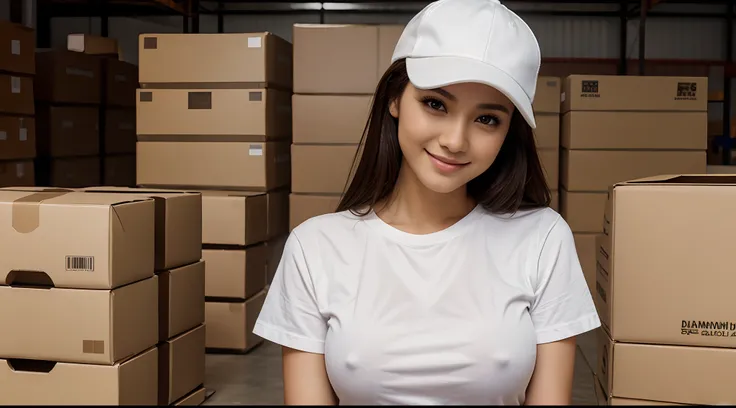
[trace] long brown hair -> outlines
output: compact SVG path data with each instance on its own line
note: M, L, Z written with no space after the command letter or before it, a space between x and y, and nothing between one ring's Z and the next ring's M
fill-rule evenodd
M357 151L353 166L354 175L337 208L337 212L349 210L358 215L366 215L378 204L390 196L397 182L403 157L398 138L398 120L389 113L390 104L401 97L409 81L404 59L392 63L379 82L374 95L370 112L361 141L362 148ZM494 213L514 213L521 209L529 209L550 206L551 194L537 153L533 131L516 109L512 115L510 127L506 138L495 160L490 168L467 184L467 193L487 210Z

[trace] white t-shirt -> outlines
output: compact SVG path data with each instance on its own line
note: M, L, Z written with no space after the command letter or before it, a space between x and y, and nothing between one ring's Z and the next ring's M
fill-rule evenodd
M374 212L362 218L345 211L311 218L293 230L286 243L284 252L253 333L278 344L311 353L324 353L328 377L342 405L522 404L535 365L537 344L559 341L597 328L600 323L576 253L572 232L561 216L549 208L519 212L513 216L493 215L479 206L457 223L441 231L424 235L409 234L384 223Z

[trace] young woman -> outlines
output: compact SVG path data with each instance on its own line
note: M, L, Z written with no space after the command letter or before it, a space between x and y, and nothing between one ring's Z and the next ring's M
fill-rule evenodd
M537 156L532 129L535 125L532 107L540 61L539 45L525 22L495 0L441 0L427 6L407 26L396 47L392 64L378 84L364 138L364 148L357 169L336 213L312 218L293 230L255 328L254 333L282 346L286 405L389 404L545 405L570 403L575 353L575 336L600 326L577 256L570 228L549 206L550 194Z

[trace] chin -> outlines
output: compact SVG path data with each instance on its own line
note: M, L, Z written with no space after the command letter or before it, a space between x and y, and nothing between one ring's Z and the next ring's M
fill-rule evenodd
M423 177L419 177L421 183L429 190L441 194L447 194L452 193L461 188L465 188L466 182L463 180L456 180L456 179L435 174Z

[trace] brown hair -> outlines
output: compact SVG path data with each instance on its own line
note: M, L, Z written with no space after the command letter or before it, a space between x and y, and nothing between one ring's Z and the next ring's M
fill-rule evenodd
M366 215L378 203L388 198L393 191L398 178L403 156L398 139L398 120L389 114L389 106L391 102L400 98L409 82L404 59L392 63L377 86L369 116L361 141L363 147L356 155L354 165L357 169L338 206L337 212L349 210L358 215ZM467 184L467 193L491 213L514 213L518 210L545 207L551 203L551 195L537 153L533 131L516 109L512 115L510 127L506 138L495 160L490 168Z

